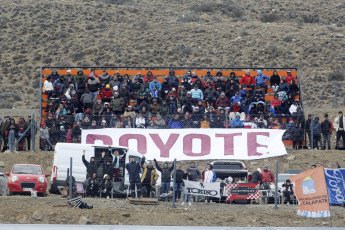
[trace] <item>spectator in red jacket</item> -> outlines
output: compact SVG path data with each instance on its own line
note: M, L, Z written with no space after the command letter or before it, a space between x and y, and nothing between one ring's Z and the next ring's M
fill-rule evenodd
M240 84L241 86L246 85L248 89L249 88L253 88L252 89L253 92L255 88L255 81L254 77L250 75L250 70L246 70L245 75L244 74L240 80Z
M279 99L277 93L276 95L275 93L274 98L271 102L271 104L273 107L277 107L277 106L281 105L282 101Z
M296 83L296 79L293 75L292 77L291 71L287 71L287 76L285 78L286 83L289 84L290 84L292 80L295 80Z
M269 189L269 185L273 183L275 183L275 178L272 172L273 171L270 171L268 166L266 165L265 164L264 169L261 173L262 178L262 182L264 186L264 189Z
M102 89L100 94L101 100L104 105L105 102L109 102L111 101L111 97L113 93L113 90L111 89L109 84L107 84L105 88Z
M144 82L149 84L149 83L153 81L154 77L154 76L151 71L148 71L145 77L144 78Z

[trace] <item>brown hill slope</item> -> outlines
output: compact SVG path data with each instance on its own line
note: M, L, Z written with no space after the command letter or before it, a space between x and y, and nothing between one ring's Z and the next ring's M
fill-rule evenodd
M304 99L308 107L331 107L333 102L333 83L328 81L330 77L343 78L345 58L345 18L344 14L345 4L342 0L326 1L319 0L313 1L254 1L224 0L195 2L191 0L152 0L87 0L52 1L44 0L35 1L3 0L0 9L0 39L1 43L0 52L1 108L38 108L39 78L39 67L43 65L103 66L112 65L131 66L135 65L148 66L239 66L298 67L302 70ZM344 87L339 87L340 95L344 92ZM340 85L345 85L341 80Z

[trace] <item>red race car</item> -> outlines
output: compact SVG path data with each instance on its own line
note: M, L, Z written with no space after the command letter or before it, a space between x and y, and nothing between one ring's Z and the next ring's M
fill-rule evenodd
M50 174L44 174L44 170L40 165L28 164L15 164L12 169L10 173L6 172L5 174L9 176L8 181L9 195L12 195L16 193L31 193L32 190L37 192L38 195L42 196L46 196L47 181L46 177L50 176Z

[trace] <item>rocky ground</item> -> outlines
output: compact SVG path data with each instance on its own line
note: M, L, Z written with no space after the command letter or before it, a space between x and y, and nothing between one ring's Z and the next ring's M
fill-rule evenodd
M338 80L339 105L344 105L343 96L344 91L345 35L344 0L326 1L321 0L311 1L297 0L292 3L286 0L257 2L253 0L244 1L234 0L205 0L196 2L191 0L71 0L66 1L32 0L3 0L0 9L0 23L1 35L0 60L1 99L0 106L4 108L38 108L39 82L39 66L115 66L199 66L241 67L245 66L268 67L296 67L300 69L305 107L330 108L334 105L334 95L333 80Z

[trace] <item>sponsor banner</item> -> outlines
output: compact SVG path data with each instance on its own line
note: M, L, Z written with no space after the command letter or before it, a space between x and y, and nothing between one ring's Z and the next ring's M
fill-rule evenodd
M259 188L260 184L258 183L250 183L232 184L228 183L227 182L226 187L227 200L236 200L255 199L260 199Z
M315 218L322 217L330 217L330 210L324 171L324 167L319 167L317 168L308 170L297 175L290 177L291 182L295 184L295 194L299 202L299 208L297 214L302 216Z
M345 204L345 168L340 169L327 169L326 167L325 171L325 175L328 193L329 201L330 204Z
M186 194L198 195L207 196L211 197L220 198L220 182L208 183L201 182L197 182L185 180L183 180L185 185L186 190Z
M107 129L82 130L82 144L125 146L137 151L145 156L149 161L155 158L159 161L173 161L175 158L179 160L195 160L226 159L249 160L260 159L285 155L287 154L285 147L282 141L282 136L285 130L257 129L188 129L129 129L125 128L121 129L109 128Z

